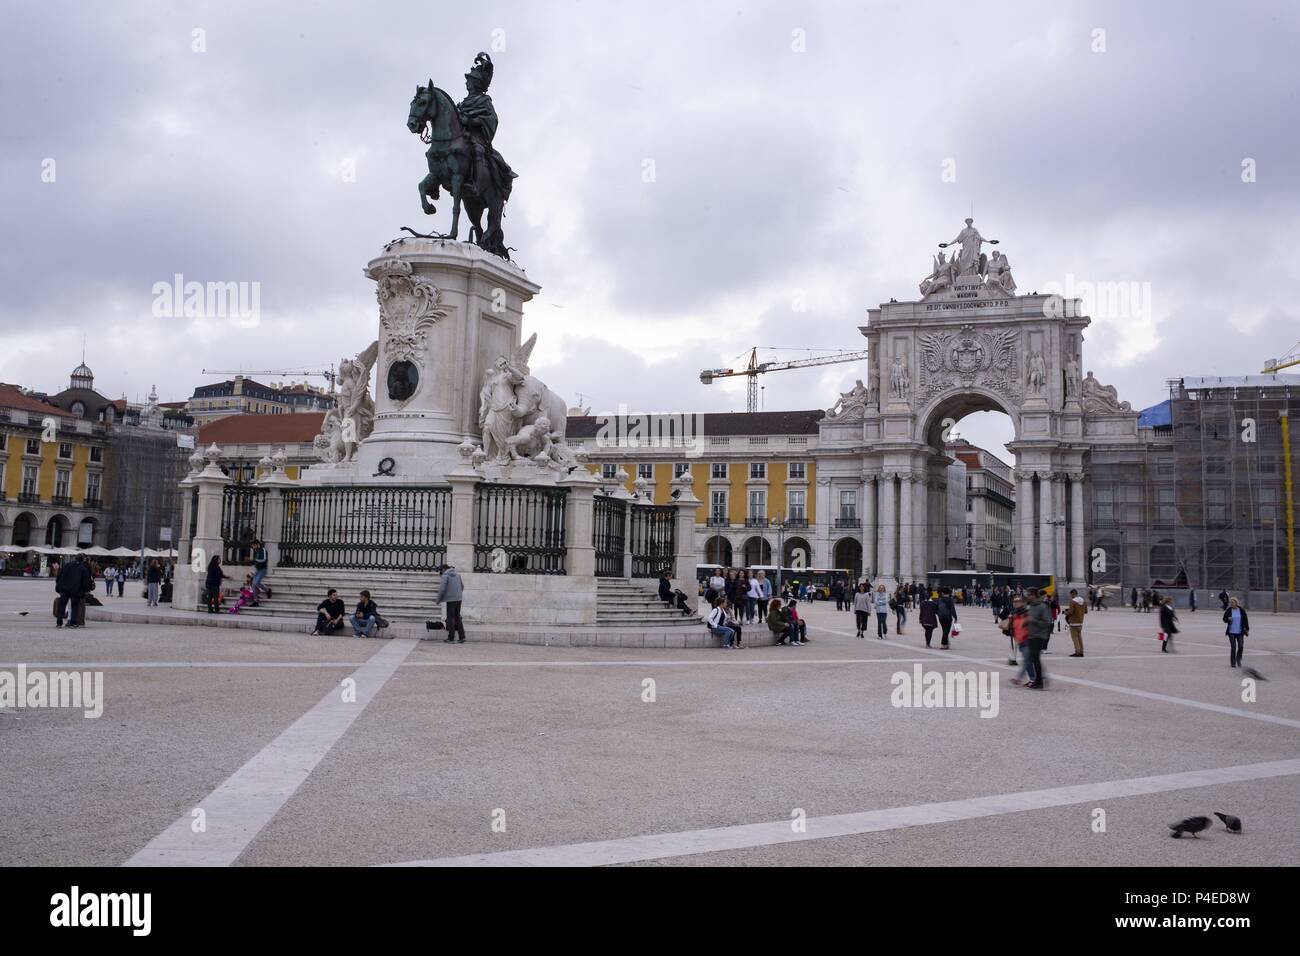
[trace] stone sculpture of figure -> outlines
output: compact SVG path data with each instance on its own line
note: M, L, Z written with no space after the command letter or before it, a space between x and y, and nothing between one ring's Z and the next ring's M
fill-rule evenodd
M532 424L523 426L517 433L506 440L510 461L518 461L526 458L541 463L552 463L552 452L551 423L545 415L538 417Z
M1065 385L1065 393L1067 398L1078 398L1080 386L1079 375L1079 366L1077 361L1072 356L1066 364Z
M1009 295L1015 294L1016 285L1011 275L1008 258L998 251L994 251L987 263L986 274L986 283L991 291L1005 293Z
M966 218L964 227L954 239L946 243L940 243L940 248L946 248L951 245L960 245L960 249L954 258L956 265L956 273L959 277L983 273L980 248L982 244L995 244L999 241L984 239L973 225L973 218Z
M329 410L323 420L321 431L313 442L313 446L324 461L334 463L352 461L362 443L372 432L376 408L368 389L371 370L378 355L379 344L377 339L353 359L344 358L340 360L338 376L339 390L334 407Z
M1117 390L1112 386L1102 385L1094 376L1092 371L1088 371L1087 376L1081 384L1081 391L1086 411L1103 413L1124 412L1131 412L1131 406L1129 402L1119 400Z
M865 411L869 398L869 391L859 378L853 388L846 392L841 394L836 403L827 411L826 416L829 419L843 418L856 411Z
M482 446L489 458L499 462L504 462L509 459L508 439L515 434L521 414L517 403L515 388L525 380L525 373L515 366L510 358L503 355L499 357L494 367L486 370L484 384L480 392L480 406L478 419L481 430Z
M1041 394L1046 384L1046 368L1042 353L1035 351L1028 356L1027 381L1028 390L1033 394Z
M955 257L950 260L946 258L946 254L942 251L934 257L932 273L920 283L920 292L924 296L951 286L954 275Z
M901 356L895 356L891 367L890 378L892 395L896 398L902 399L906 397L910 384L908 370L906 364Z

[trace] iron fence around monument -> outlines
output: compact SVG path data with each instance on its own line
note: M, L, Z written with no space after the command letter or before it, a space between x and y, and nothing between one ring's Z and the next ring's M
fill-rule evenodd
M631 577L636 578L657 578L665 569L672 575L675 551L676 507L671 505L634 505L630 508L629 538L631 554Z
M566 518L568 489L527 486L481 484L476 487L474 503L474 572L566 575Z
M623 577L626 534L627 502L620 499L598 494L593 499L593 545L595 552L595 568L597 577Z
M451 489L446 486L411 486L383 487L347 485L283 490L284 512L280 535L280 566L329 569L430 570L445 563L451 511Z
M221 537L223 542L222 559L223 565L241 565L251 562L252 542L263 537L264 506L266 489L254 486L234 484L224 487L222 495Z

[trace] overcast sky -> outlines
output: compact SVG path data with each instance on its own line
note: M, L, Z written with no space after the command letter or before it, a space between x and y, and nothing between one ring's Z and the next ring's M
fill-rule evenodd
M1083 363L1138 408L1163 400L1171 376L1252 374L1300 338L1293 245L1300 194L1296 112L1300 8L1293 4L1217 3L627 3L28 2L5 0L0 30L0 191L5 253L0 259L0 380L55 392L85 351L101 393L138 399L156 383L164 401L187 398L208 369L324 368L368 345L378 325L373 286L361 269L403 225L447 227L450 202L431 220L419 211L416 185L425 172L423 146L404 126L414 86L430 79L459 99L476 51L492 53L499 149L519 174L504 226L516 260L544 290L525 310L526 330L540 333L533 369L564 396L600 410L743 410L743 380L701 386L699 369L738 363L755 344L798 359L810 349L860 349L867 309L891 298L915 298L936 242L952 238L971 211L983 235L1000 239L1021 291L1131 282L1137 295L1122 315L1092 314ZM260 283L258 324L154 317L153 285L181 273L187 280ZM764 376L766 409L826 407L866 369L841 365ZM975 415L958 430L990 448L1011 436L1004 416Z

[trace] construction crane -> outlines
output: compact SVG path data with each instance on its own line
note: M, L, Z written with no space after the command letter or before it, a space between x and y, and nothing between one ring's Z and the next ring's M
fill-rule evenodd
M868 356L868 351L845 352L799 360L779 362L759 362L757 356L758 347L754 347L751 351L748 365L744 368L716 368L700 371L700 381L704 384L711 384L715 378L731 377L743 375L747 377L746 412L758 412L758 376L765 372L841 363L863 360Z
M329 384L329 391L332 396L337 373L334 369L328 367L322 371L317 371L297 369L257 370L214 370L202 369L200 374L211 375L285 375L323 377Z
M1295 346L1290 349L1285 355L1280 358L1271 359L1266 364L1262 371L1263 374L1273 374L1285 368L1300 365L1300 341Z

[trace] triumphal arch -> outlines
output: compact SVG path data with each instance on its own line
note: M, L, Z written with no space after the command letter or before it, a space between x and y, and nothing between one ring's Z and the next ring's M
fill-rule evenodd
M888 302L870 310L860 331L869 342L869 381L844 394L821 422L818 510L828 515L847 489L859 489L860 527L863 571L874 581L924 580L925 572L944 567L948 456L943 451L953 425L970 412L995 409L1010 416L1015 438L1006 446L1015 456L1015 570L1056 575L1061 585L1085 582L1089 551L1088 466L1094 450L1138 447L1137 412L1084 369L1083 342L1091 318L1081 314L1080 300L1018 291L1008 258L967 219L964 228L933 255L931 272L919 284L919 299ZM836 550L839 532L829 526L819 551L826 555Z

